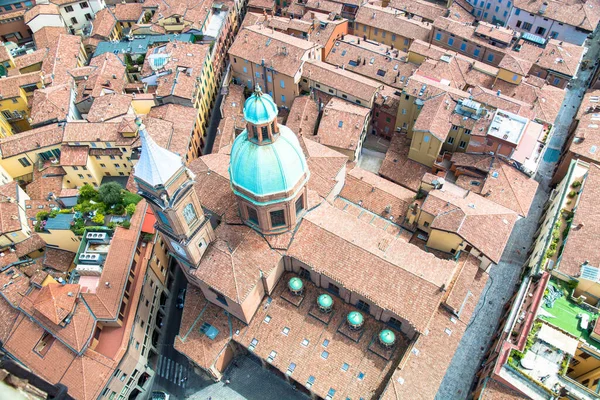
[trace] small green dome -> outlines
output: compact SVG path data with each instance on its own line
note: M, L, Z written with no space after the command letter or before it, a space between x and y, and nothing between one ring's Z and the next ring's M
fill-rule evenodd
M289 281L288 285L291 290L296 291L302 290L303 286L303 283L301 279L297 277L292 277Z
M385 329L380 332L379 337L379 338L383 344L390 345L394 344L395 340L395 335L392 331L388 329Z
M330 308L333 304L333 300L331 296L327 294L323 294L318 297L318 305L324 308Z
M287 126L279 125L280 133L275 141L264 145L260 145L248 139L248 132L244 131L236 138L232 146L229 170L230 180L234 193L256 204L257 201L247 196L244 191L258 197L262 197L275 194L288 192L295 188L301 179L308 180L309 171L305 157L295 134ZM275 201L282 201L282 198ZM290 197L297 194L293 193Z
M362 314L357 311L353 311L348 314L347 319L348 323L354 326L359 326L363 324L364 318Z
M244 107L244 117L246 121L256 125L266 124L276 119L278 114L278 109L271 96L267 94L262 93L258 84L255 91L245 102Z

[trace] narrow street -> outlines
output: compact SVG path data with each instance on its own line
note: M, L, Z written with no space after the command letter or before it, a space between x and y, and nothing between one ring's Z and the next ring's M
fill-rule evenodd
M578 109L588 84L592 70L579 71L568 90L557 118L552 136L544 154L535 178L540 184L527 218L517 221L499 264L491 269L490 277L471 320L437 393L436 400L465 399L469 397L476 374L482 364L484 355L498 329L498 324L504 305L511 297L518 284L523 265L527 258L527 251L533 240L533 236L537 228L537 223L550 192L549 185L563 145L567 139L569 127ZM589 41L590 47L583 59L597 60L600 52L600 42L597 33L595 38Z

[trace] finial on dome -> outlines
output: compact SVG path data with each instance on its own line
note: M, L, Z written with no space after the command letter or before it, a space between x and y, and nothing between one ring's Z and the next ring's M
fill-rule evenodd
M257 83L256 82L255 89L255 93L257 96L261 96L263 93L259 84Z

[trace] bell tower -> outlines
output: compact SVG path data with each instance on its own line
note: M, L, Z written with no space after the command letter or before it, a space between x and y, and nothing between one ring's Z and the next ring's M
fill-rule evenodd
M138 193L147 200L157 218L157 228L177 259L187 269L196 267L199 263L210 242L214 240L215 235L209 219L204 212L194 187L194 175L184 164L179 155L157 145L148 133L140 118L136 118L136 123L141 141L141 155L134 171L134 179L138 188Z

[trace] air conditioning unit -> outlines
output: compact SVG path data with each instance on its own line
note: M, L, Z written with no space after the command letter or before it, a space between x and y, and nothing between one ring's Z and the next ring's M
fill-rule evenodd
M103 232L89 232L86 234L86 238L88 241L101 242L105 242L109 239L107 233Z
M90 263L100 262L100 256L99 254L89 253L81 253L79 257L79 262Z

